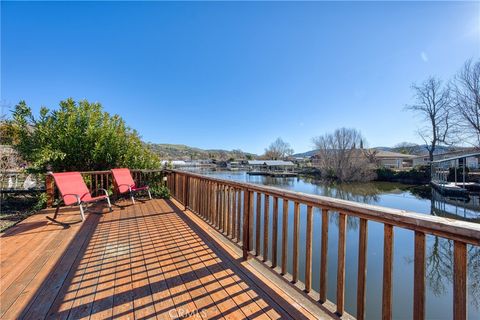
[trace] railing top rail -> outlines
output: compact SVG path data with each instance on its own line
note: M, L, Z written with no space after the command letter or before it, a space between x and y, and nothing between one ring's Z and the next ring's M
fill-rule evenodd
M130 169L130 171L135 172L149 173L152 172L161 172L165 170L163 169ZM80 171L81 174L108 174L112 172L109 170L98 170L96 171ZM47 175L51 174L51 172L46 172L48 173L44 173Z
M223 184L233 187L255 192L259 192L301 203L334 211L338 211L350 215L395 226L422 232L464 242L475 245L480 246L480 224L441 217L417 213L410 211L378 206L334 198L286 190L274 187L257 185L250 183L231 181L179 170L164 170L167 172L172 172Z

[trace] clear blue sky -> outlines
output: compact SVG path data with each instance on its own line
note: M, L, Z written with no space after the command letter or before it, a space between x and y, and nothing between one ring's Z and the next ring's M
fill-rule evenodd
M448 80L467 59L480 57L480 3L384 2L349 3L345 2L314 3L258 2L239 3L235 2L149 2L137 3L119 2L45 3L1 2L1 96L3 103L12 106L23 98L36 111L42 105L56 108L60 100L69 97L101 102L107 111L119 114L149 142L178 143L204 148L238 148L260 154L268 144L279 136L290 143L297 153L312 149L311 138L339 127L354 127L362 131L371 146L390 146L403 141L421 142L414 134L418 121L402 107L411 101L410 84L433 74Z

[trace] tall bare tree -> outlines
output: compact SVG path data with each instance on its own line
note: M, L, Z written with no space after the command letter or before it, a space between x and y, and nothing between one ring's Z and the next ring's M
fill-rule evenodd
M468 60L460 71L456 76L453 82L453 88L454 98L453 109L458 130L463 141L468 140L472 142L475 146L480 147L480 60L473 62L472 60Z
M424 126L418 130L418 134L423 140L429 153L429 158L432 162L435 150L439 144L446 144L451 130L450 125L451 119L450 114L451 100L450 87L443 85L442 81L434 77L430 77L419 85L413 83L412 88L414 95L415 103L406 106L406 109L414 112L420 116L425 122Z
M285 142L281 138L277 138L274 142L270 144L268 148L265 149L265 152L264 157L267 159L271 159L276 160L283 159L293 154L293 152L294 152L289 143Z
M317 150L315 165L320 169L324 178L332 178L341 181L364 181L371 180L374 176L372 163L375 157L368 149L358 148L358 146L363 146L365 140L357 129L340 128L331 133L326 134L312 139Z

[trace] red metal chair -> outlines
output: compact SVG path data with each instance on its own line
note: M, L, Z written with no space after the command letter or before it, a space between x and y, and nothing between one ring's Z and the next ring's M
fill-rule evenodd
M52 173L53 176L62 198L57 205L53 219L47 216L48 219L55 221L59 211L62 201L66 206L77 205L80 207L81 218L83 222L85 219L85 212L87 209L87 204L96 202L102 200L106 200L110 211L112 211L112 207L110 201L107 190L103 189L94 190L93 194L97 191L103 191L104 195L97 196L93 197L79 172L64 172L62 173Z
M111 170L114 181L114 184L118 193L121 194L128 192L134 205L135 201L133 194L139 191L147 191L150 199L152 199L150 191L148 186L138 187L135 183L131 174L130 170L127 168L119 168Z

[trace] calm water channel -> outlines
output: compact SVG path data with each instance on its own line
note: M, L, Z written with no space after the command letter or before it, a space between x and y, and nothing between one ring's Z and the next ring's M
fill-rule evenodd
M275 178L259 176L250 176L243 172L228 171L194 170L200 173L224 179L274 186L290 190L333 197L394 208L409 210L425 214L431 214L480 223L480 207L478 197L468 199L446 199L427 187L415 187L401 184L376 182L372 183L344 184L331 185L304 178ZM452 319L452 284L453 242L442 238L427 235L427 259L426 274L427 280L426 313L427 319ZM396 227L394 233L394 262L393 315L395 319L411 319L413 303L413 272L414 232ZM367 319L379 319L381 314L383 253L383 224L369 221L368 226L367 281L367 298L366 313ZM357 264L358 254L358 219L349 217L347 223L346 284L345 298L346 311L354 315L356 311ZM468 246L468 319L480 319L480 248ZM335 302L336 298L336 280L338 225L338 215L334 213L330 217L328 261L328 299ZM319 273L321 221L320 211L316 211L314 215L313 272L313 288L318 291L319 287ZM301 206L300 257L304 257L306 207ZM289 221L289 235L293 233L293 214L289 214ZM300 280L304 280L304 266L300 265ZM279 214L279 231L283 222ZM290 235L289 253L293 246ZM279 212L282 210L280 201Z

